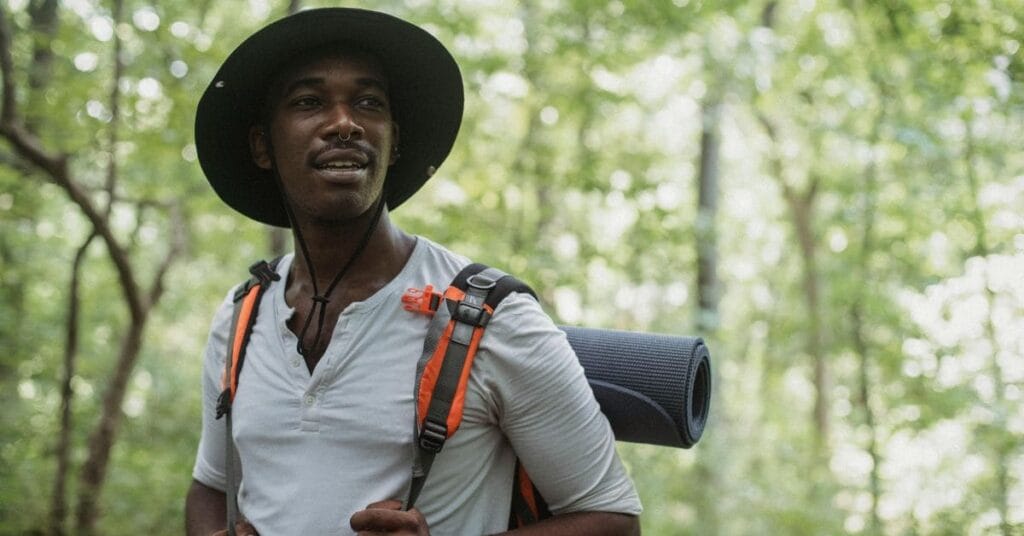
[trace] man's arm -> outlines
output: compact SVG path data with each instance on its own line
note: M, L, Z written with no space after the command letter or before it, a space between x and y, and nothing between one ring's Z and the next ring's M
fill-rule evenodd
M196 463L192 473L193 479L187 494L185 509L186 532L187 536L209 536L219 530L226 530L226 493L201 482L206 482L221 488L225 488L225 421L215 419L217 403L221 391L220 378L224 370L224 358L226 354L227 334L230 330L233 313L233 289L225 295L212 321L204 354L201 377L202 399L202 425L199 445L197 449Z
M557 535L572 536L637 536L641 534L639 518L633 515L605 512L575 512L555 516L536 523L503 533L500 535L531 536Z
M504 536L640 536L639 518L631 515L605 512L574 512L552 517L531 525L497 535ZM372 504L366 509L353 515L350 521L351 527L360 534L390 534L396 536L421 536L430 534L424 516L415 509L408 511L401 511L401 501L391 500Z
M495 410L501 428L524 468L554 514L577 513L607 514L618 513L628 518L638 516L642 509L634 487L617 453L611 429L596 400L577 357L565 337L532 299L514 299L519 295L512 295L504 301L496 312L480 345L481 356L490 359L480 360L479 379L493 386Z
M185 508L186 526L186 536L209 536L220 530L224 530L226 523L226 495L222 492L209 487L197 481L193 480L187 495Z

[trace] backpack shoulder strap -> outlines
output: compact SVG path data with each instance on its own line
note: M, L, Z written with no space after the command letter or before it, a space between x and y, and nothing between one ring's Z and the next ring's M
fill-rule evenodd
M465 392L473 360L481 338L488 323L499 303L512 292L525 292L534 295L528 286L496 268L490 268L480 264L473 264L461 270L443 295L448 318L436 314L426 341L431 347L424 347L423 369L417 371L417 422L419 426L418 443L421 449L439 452L446 439L455 433L461 423Z
M233 297L233 313L227 341L227 353L224 372L221 379L222 392L218 400L216 419L230 413L230 408L236 394L238 381L244 361L247 344L257 317L260 302L264 293L271 283L281 278L276 272L280 257L268 263L262 260L249 266L251 277L236 290Z
M462 420L466 390L473 360L487 324L502 300L513 292L522 292L537 297L528 285L498 269L479 264L471 264L458 273L443 294L436 293L429 286L422 290L412 289L402 298L407 310L433 314L424 343L424 350L417 367L416 400L415 460L410 491L405 507L411 509L421 491L436 455L443 447L446 440L456 432ZM517 475L521 472L526 479L522 486L518 475L513 497L512 515L529 522L546 516L535 507L539 504L546 511L539 493L531 493L529 502L516 500L520 489L536 490L517 462ZM530 504L535 508L524 512L517 503Z
M241 465L233 440L231 406L235 397L249 339L255 323L261 299L272 282L281 279L275 270L281 258L279 257L268 263L262 260L249 267L251 277L237 289L233 297L234 302L232 320L229 329L225 367L221 380L222 391L219 397L216 412L216 418L225 417L225 454L227 513L227 526L230 536L235 536L235 522L239 519L237 497L241 479Z

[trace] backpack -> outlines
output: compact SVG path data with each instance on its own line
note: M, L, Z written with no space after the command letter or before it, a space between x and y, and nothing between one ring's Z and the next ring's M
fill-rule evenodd
M474 357L488 322L502 300L512 292L522 292L537 297L530 287L502 271L480 264L470 264L461 270L442 294L429 285L421 289L408 289L402 297L403 308L408 311L431 316L422 354L417 364L416 385L416 427L414 439L417 446L409 495L403 506L407 509L413 507L426 481L435 457L458 428L462 419L465 395ZM276 272L278 258L270 262L260 261L248 268L252 277L239 287L233 297L234 307L227 347L228 353L221 381L222 388L217 407L216 418L226 417L227 518L229 534L234 535L234 526L238 516L237 496L241 478L239 458L232 437L231 405L235 396L249 338L256 321L261 299L268 287L281 278ZM508 529L528 525L551 516L546 503L517 458L514 474Z

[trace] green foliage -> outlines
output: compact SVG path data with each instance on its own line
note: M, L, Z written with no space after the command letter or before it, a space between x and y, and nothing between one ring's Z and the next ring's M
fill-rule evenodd
M686 334L695 330L697 177L704 104L722 102L719 212L715 220L722 291L719 331L707 335L714 359L715 386L711 419L703 441L689 452L622 443L619 449L642 494L646 534L1014 534L1024 523L1024 413L1024 325L1024 219L1022 43L1024 5L1018 0L963 2L834 0L769 2L523 0L518 2L444 0L437 2L354 2L418 21L452 47L466 77L466 117L455 150L431 182L394 216L403 227L528 280L559 323ZM285 12L284 2L126 2L124 22L112 25L110 5L89 0L62 3L53 40L32 29L27 0L7 2L20 113L49 149L70 154L69 166L101 208L109 163L118 169L115 230L148 282L171 239L168 205L179 202L191 238L147 327L145 343L126 396L122 426L101 500L100 534L178 534L198 433L200 359L211 314L252 260L270 255L266 230L229 211L209 189L196 160L191 134L196 101L224 57L252 31ZM90 228L75 206L5 142L0 142L0 460L0 534L43 534L49 517L71 263ZM98 240L83 260L79 359L75 376L69 501L74 505L78 476L128 317L109 256ZM808 317L803 262L784 190L804 191L817 181L809 222L821 295L819 319ZM831 370L826 452L815 450L813 367L804 341L815 320L822 326L822 353ZM47 84L30 90L27 79L37 41L55 52ZM113 32L124 42L118 119L112 120Z

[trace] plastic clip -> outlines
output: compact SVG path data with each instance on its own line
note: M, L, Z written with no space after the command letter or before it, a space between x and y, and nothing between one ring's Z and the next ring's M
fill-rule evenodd
M403 295L401 299L405 310L422 314L433 315L440 303L442 298L441 294L434 291L433 285L426 285L423 289L409 288Z
M255 263L249 267L250 273L260 281L263 285L269 285L272 281L276 281L280 280L280 274L279 276L264 259Z
M428 419L423 424L418 443L421 449L434 453L440 452L444 445L447 438L447 428L446 424L433 422Z

